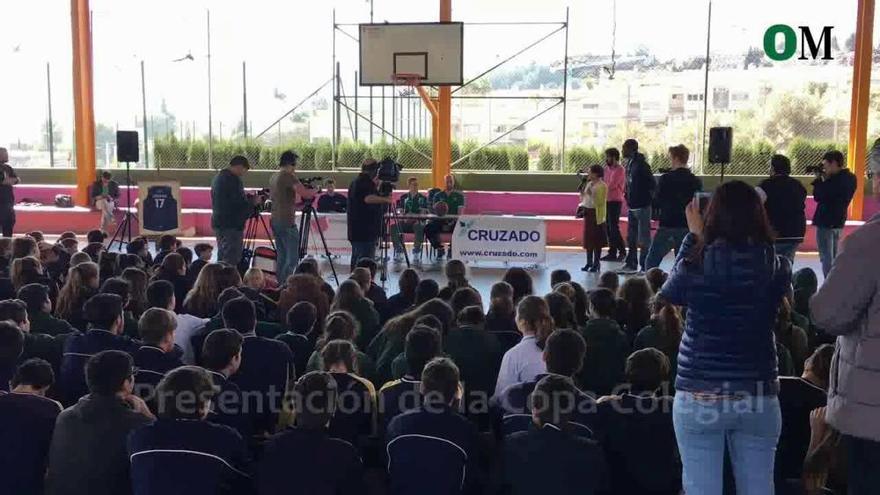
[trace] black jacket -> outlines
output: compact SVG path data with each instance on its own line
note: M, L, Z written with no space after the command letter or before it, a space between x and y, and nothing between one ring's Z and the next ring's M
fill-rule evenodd
M856 190L857 180L854 174L847 169L843 169L839 173L829 176L826 180L817 179L813 181L813 195L817 205L813 218L813 226L827 228L843 228L847 217L847 210Z
M379 236L383 209L381 205L375 204L368 204L364 201L367 196L379 194L377 188L371 177L367 173L362 173L349 185L347 200L347 215L348 239L352 242L372 242L377 240Z
M25 495L42 495L47 457L56 419L61 411L61 405L53 400L30 394L0 392L0 475L5 493Z
M101 180L98 180L93 183L90 188L90 199L93 206L97 198L103 194L103 184ZM120 195L119 184L115 180L110 180L108 184L108 193L111 198L118 199Z
M128 437L128 453L130 457L133 495L204 495L248 493L251 483L248 471L248 458L245 442L237 432L229 427L204 421L161 419L152 424L133 431Z
M358 495L364 492L363 466L355 448L346 441L330 437L326 430L309 430L297 428L290 428L272 437L267 443L260 462L256 468L258 493L262 495L287 495L293 493L316 495Z
M801 182L789 176L783 176L777 175L764 180L758 185L765 194L766 198L764 206L771 224L776 234L778 240L789 241L803 240L806 230L806 216L805 212L807 191Z
M636 152L626 168L626 196L627 204L630 209L643 208L651 205L656 182L652 172L643 154Z
M659 210L659 227L678 228L687 228L685 208L693 199L695 194L702 189L702 181L687 168L683 167L663 174L657 183L657 189L654 204Z
M563 431L550 423L541 428L513 434L505 441L503 456L504 494L519 495L549 494L558 495L591 495L600 492L606 480L606 472L605 463L600 446L597 442Z
M332 193L334 194L325 193L320 196L317 202L317 211L320 213L345 213L347 209L347 198L343 195L339 193Z
M451 409L435 405L429 410L420 408L402 414L391 420L386 437L386 450L388 457L388 472L390 479L389 495L408 495L417 493L424 495L448 495L470 493L479 493L478 432L474 425Z
M214 230L221 229L227 229L244 230L245 223L255 210L245 194L243 183L241 178L235 175L227 168L219 172L212 181L211 191L212 209L211 225Z
M129 474L129 457L126 450L126 439L130 432L149 423L149 418L133 411L120 399L114 396L87 395L75 405L63 411L57 419L50 448L48 474L46 482L47 495L124 495L132 492Z
M626 393L599 405L599 415L606 435L602 443L608 465L611 493L630 494L674 495L680 494L682 468L674 431L672 415L673 396L636 395Z

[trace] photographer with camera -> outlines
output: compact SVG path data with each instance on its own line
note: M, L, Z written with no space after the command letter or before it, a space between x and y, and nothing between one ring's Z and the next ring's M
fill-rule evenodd
M838 251L838 243L847 218L848 208L857 188L857 180L854 174L847 169L843 154L835 150L824 153L821 166L808 167L806 172L816 174L816 179L812 182L814 199L817 203L817 207L813 217L813 224L816 228L816 237L823 273L827 277Z
M456 184L455 177L451 174L445 176L445 189L434 194L430 201L436 214L441 217L446 214L453 215L460 215L464 214L465 200L463 193L456 188ZM449 233L453 232L456 223L456 219L441 219L430 220L425 228L424 232L431 245L437 252L437 261L441 261L445 255L445 250L440 238L440 233Z
M793 263L798 246L802 242L806 232L806 203L807 191L801 182L791 177L791 164L789 158L779 153L771 157L770 163L771 173L770 177L762 181L758 186L759 194L764 198L764 206L771 225L776 235L775 244L776 254L786 257Z
M357 262L362 258L374 259L375 255L376 244L380 237L384 211L386 205L391 205L393 201L390 194L380 195L379 186L382 182L379 177L379 163L373 159L368 159L363 162L361 172L350 185L348 191L347 216L348 238L352 246L351 265L352 272Z
M271 219L270 223L274 234L277 253L276 262L276 278L281 286L299 262L299 245L300 233L296 223L295 205L298 197L303 201L313 199L316 195L316 191L307 187L297 178L295 170L299 156L295 152L288 150L281 154L279 162L279 171L273 174L270 179Z
M238 266L242 258L244 229L247 220L257 213L255 209L257 205L265 201L265 196L260 194L250 195L245 194L242 176L249 170L250 165L246 157L239 155L232 158L228 167L220 171L213 180L211 187L212 211L211 225L215 233L217 245L218 261L224 262L232 266Z

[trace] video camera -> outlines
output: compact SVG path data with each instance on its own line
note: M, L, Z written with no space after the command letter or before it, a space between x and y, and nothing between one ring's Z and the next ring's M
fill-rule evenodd
M322 190L323 183L326 181L326 178L319 176L313 176L315 177L299 178L300 182L307 188L309 189L316 190L319 194Z
M252 202L256 198L254 205L255 213L265 212L271 210L270 192L270 188L263 188L258 191L251 193L246 193L247 198Z
M391 195L394 189L395 184L399 182L400 178L400 174L403 169L403 165L395 161L391 157L387 157L378 164L377 176L381 183L379 187L379 195L386 197Z

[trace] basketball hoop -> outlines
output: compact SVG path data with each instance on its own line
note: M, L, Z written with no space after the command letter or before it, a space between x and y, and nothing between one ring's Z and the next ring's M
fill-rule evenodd
M407 86L416 87L421 86L421 82L425 78L419 74L415 73L396 73L392 75L392 81L395 86Z

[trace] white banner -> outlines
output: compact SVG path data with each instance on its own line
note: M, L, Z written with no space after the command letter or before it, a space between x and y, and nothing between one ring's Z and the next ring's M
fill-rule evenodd
M464 215L458 218L452 238L452 258L464 261L494 261L536 264L545 262L547 241L545 220L533 217Z

